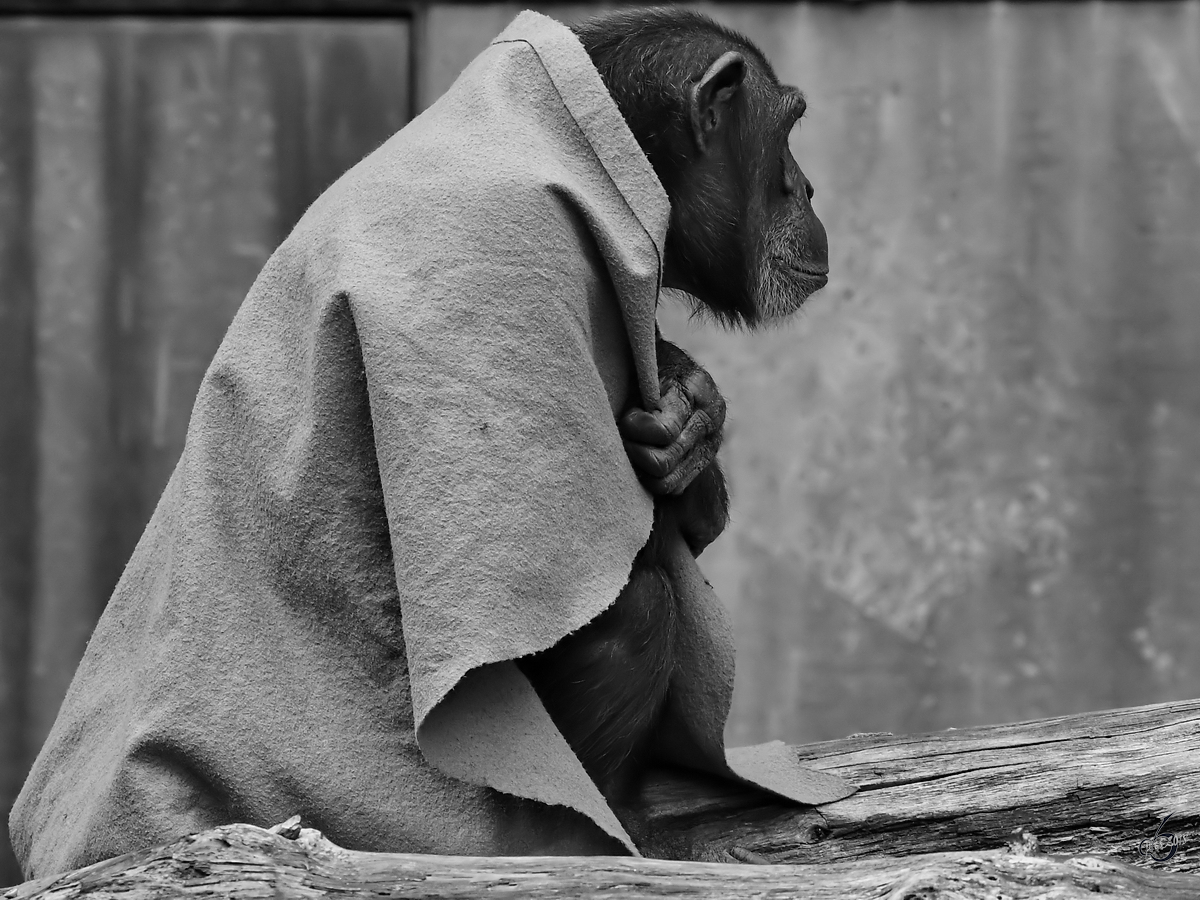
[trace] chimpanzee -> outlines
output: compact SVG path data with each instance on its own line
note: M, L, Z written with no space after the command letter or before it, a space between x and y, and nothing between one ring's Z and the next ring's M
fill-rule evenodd
M663 266L663 286L682 290L694 298L698 308L726 325L752 327L788 316L827 282L827 236L811 205L813 189L789 150L788 137L807 107L799 90L780 84L764 54L749 39L692 10L619 10L573 27L670 198L671 215ZM627 802L652 751L654 733L671 686L676 598L663 560L668 538L678 532L697 556L726 526L728 502L724 478L716 460L726 407L711 378L684 351L659 337L657 351L663 399L660 411L629 409L618 422L626 449L646 488L656 497L653 531L634 562L628 583L609 610L556 645L519 663L593 780L613 803Z

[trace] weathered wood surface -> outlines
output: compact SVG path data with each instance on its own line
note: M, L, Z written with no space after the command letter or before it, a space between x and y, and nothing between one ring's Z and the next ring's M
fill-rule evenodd
M3 900L95 896L152 897L312 897L326 892L364 897L598 896L615 891L626 897L842 897L1069 898L1120 892L1136 898L1200 898L1196 828L1200 817L1200 700L1005 725L914 736L867 735L795 748L798 757L823 770L839 772L861 787L857 795L813 810L784 807L762 794L703 779L664 774L654 780L635 832L654 860L615 858L473 858L361 853L342 849L293 820L271 832L248 825L232 825L11 890Z
M64 900L79 897L163 898L313 898L333 895L365 898L475 898L506 896L529 898L655 897L694 898L804 897L819 900L952 897L961 900L1048 898L1068 900L1115 893L1148 900L1192 900L1200 894L1200 877L1157 872L1090 858L1064 860L1006 851L931 854L907 859L881 858L859 862L808 866L689 863L614 857L553 857L491 858L365 853L343 850L308 828L291 837L247 825L231 825L183 839L169 846L118 857L55 879L32 882L6 892L3 900Z
M1200 871L1200 701L1189 701L922 735L868 735L796 747L798 756L817 768L841 775L860 788L855 796L815 809L788 808L730 788L665 775L650 789L641 835L652 855L678 859L724 861L729 847L738 847L776 863L834 863L886 855L998 849L1015 840L1034 840L1043 852L1062 855L1094 854L1130 863L1145 862L1174 871ZM1174 835L1172 856L1161 862L1148 859L1151 851L1165 857L1167 834ZM1155 849L1150 846L1162 817L1170 815Z

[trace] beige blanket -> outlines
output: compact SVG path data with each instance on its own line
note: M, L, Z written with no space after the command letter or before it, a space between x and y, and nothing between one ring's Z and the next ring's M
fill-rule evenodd
M361 849L469 854L623 852L634 847L511 660L551 645L614 602L651 527L652 503L627 461L614 421L630 402L657 403L654 318L669 206L660 185L574 35L548 18L525 12L469 67L445 96L337 182L316 202L268 262L239 311L200 388L181 460L95 632L59 716L11 815L13 843L28 877L41 876L233 820L268 826L297 812L340 845ZM721 738L732 689L732 645L722 609L680 543L675 575L691 592L683 625L687 662L677 674L667 754L683 764L729 774ZM839 779L801 769L776 745L730 756L749 778L803 802L823 802L851 792Z

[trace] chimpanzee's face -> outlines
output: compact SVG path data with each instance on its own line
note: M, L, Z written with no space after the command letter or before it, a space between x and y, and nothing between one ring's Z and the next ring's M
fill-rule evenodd
M716 61L691 92L691 130L695 148L685 172L669 173L668 190L672 195L672 216L666 251L666 285L687 290L723 321L752 327L788 316L828 280L828 249L826 233L811 204L813 189L790 150L789 138L805 110L807 102L797 89L780 85L773 75L731 51Z
M806 108L806 100L796 88L781 87L774 102L761 104L773 112L761 126L765 134L761 176L758 180L760 194L758 208L750 213L763 221L759 235L762 245L754 255L756 270L753 291L754 319L749 321L751 325L786 317L798 309L805 299L826 284L828 276L828 247L825 229L812 207L813 188L791 152L789 140Z

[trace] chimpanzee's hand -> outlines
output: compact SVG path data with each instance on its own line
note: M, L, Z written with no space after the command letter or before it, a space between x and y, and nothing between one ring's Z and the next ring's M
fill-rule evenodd
M618 424L627 454L648 490L657 495L678 495L713 461L720 446L726 409L725 403L710 375L683 351L660 337L656 343L660 376L661 408L657 412L633 408L624 414Z

